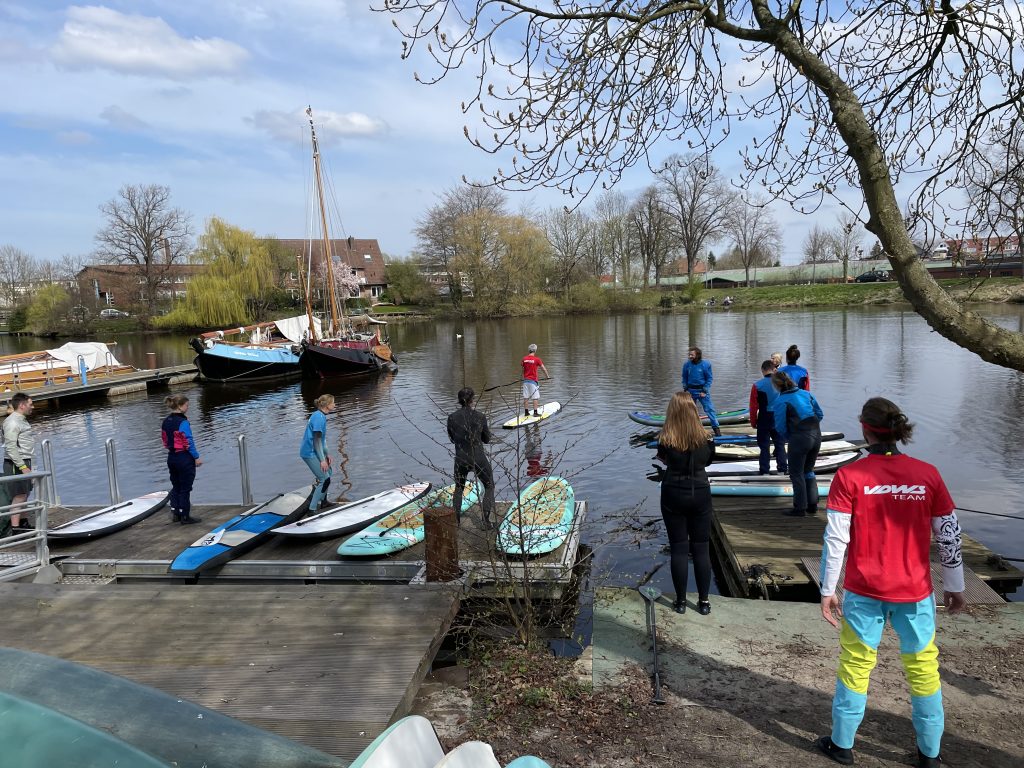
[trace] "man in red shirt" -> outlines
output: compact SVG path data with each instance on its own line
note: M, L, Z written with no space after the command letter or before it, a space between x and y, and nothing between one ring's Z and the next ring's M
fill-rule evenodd
M944 720L935 633L935 601L931 579L929 553L932 536L937 540L943 569L944 605L953 614L965 608L960 530L949 493L935 466L899 453L896 442L908 443L914 426L892 401L877 397L866 401L859 416L870 455L837 471L829 494L821 573L821 609L824 619L840 630L841 651L832 714L832 735L819 737L815 745L830 758L843 765L853 765L853 742L865 712L870 672L876 664L877 650L887 620L900 638L901 657L911 692L912 718L917 740L919 768L938 767ZM841 609L835 593L846 548L845 593Z
M538 369L543 370L547 380L551 378L542 360L536 356L537 344L529 344L528 349L528 354L522 359L523 377L522 395L524 400L524 409L526 417L530 416L529 402L532 398L534 405L533 416L539 416L540 389L538 379Z

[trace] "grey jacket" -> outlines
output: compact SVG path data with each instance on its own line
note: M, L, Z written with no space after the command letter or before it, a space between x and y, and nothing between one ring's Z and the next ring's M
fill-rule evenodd
M32 460L35 442L31 426L23 414L14 411L4 421L2 427L5 457L10 460L17 466L23 465Z

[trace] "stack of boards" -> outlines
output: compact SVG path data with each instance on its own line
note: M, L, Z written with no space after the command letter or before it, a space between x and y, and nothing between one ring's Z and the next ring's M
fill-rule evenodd
M760 475L759 461L754 461L720 462L709 465L706 471L709 478L725 476L747 476L774 477ZM854 451L819 456L815 464L814 471L818 473L833 473L840 468L858 459L860 454Z

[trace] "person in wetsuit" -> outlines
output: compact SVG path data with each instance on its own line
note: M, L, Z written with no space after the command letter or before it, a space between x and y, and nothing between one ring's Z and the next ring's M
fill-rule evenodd
M493 470L484 450L484 444L489 443L492 437L486 416L473 408L475 393L472 388L466 387L458 392L459 409L447 417L447 432L455 448L454 478L455 486L452 503L458 517L461 518L464 485L471 471L485 488L482 503L482 526L486 531L494 527L493 518L495 496Z
M161 432L162 443L168 452L167 462L172 488L169 499L172 515L172 521L183 525L199 523L201 519L190 515L190 495L196 475L196 470L202 463L187 417L189 399L182 395L171 395L165 399L165 403L172 412L162 421Z
M841 651L832 711L832 734L818 738L816 746L835 762L852 766L854 739L865 712L870 673L877 661L877 650L886 623L890 623L899 637L901 658L911 692L912 722L916 735L918 768L936 768L941 765L940 751L944 717L935 634L935 602L930 565L930 543L936 540L942 566L943 602L950 613L958 613L966 607L960 529L950 495L935 466L902 454L895 444L909 442L914 427L896 405L885 398L875 397L865 403L859 415L869 455L837 471L830 489L821 565L821 610L824 620L840 629ZM846 564L842 609L835 594L845 554Z
M710 395L710 391L713 380L711 363L703 359L701 348L692 346L688 351L688 360L683 364L681 379L682 387L703 410L707 417L715 435L720 437L721 433L716 411Z
M314 487L309 506L310 512L315 512L327 503L327 490L331 482L332 470L332 460L328 452L326 439L327 417L335 408L335 397L331 394L322 394L315 401L316 409L309 418L301 441L299 455L307 465L314 476Z
M771 360L765 360L761 366L762 377L752 385L749 402L750 426L756 430L756 436L759 449L759 470L761 475L768 474L770 470L771 448L774 444L777 470L783 474L788 474L788 467L785 441L781 437L775 427L774 416L771 407L778 396L778 392L771 383L772 375L776 369Z
M797 363L801 354L798 346L794 344L789 347L786 351L786 365L777 369L787 374L795 383L799 389L810 391L810 379L808 370Z
M781 438L788 443L787 458L793 490L793 507L783 514L799 517L816 513L818 501L817 483L814 469L821 443L820 421L823 417L823 411L811 393L800 389L787 374L780 370L771 376L772 385L780 393L771 406L774 417L775 428Z
M667 407L665 423L659 437L657 456L666 466L661 485L661 511L668 535L671 553L671 575L676 595L674 608L677 613L685 613L688 575L688 557L693 560L698 592L698 612L704 616L710 613L709 591L711 580L711 568L709 550L712 509L711 489L705 468L715 460L715 445L704 430L692 397L686 392L676 392Z

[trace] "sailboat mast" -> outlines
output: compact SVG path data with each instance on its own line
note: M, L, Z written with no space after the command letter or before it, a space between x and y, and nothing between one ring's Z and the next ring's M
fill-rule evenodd
M297 266L297 272L299 279L300 287L305 298L306 312L308 324L308 338L311 343L315 343L319 341L315 328L310 291L310 287L305 275L304 268L303 258L301 254L296 254Z
M327 283L331 321L331 336L338 336L341 330L338 315L338 306L333 269L333 260L326 213L326 204L322 178L321 159L313 121L311 107L307 107L306 113L309 119L311 133L314 164L314 171L318 196L321 224L323 255L326 263Z

